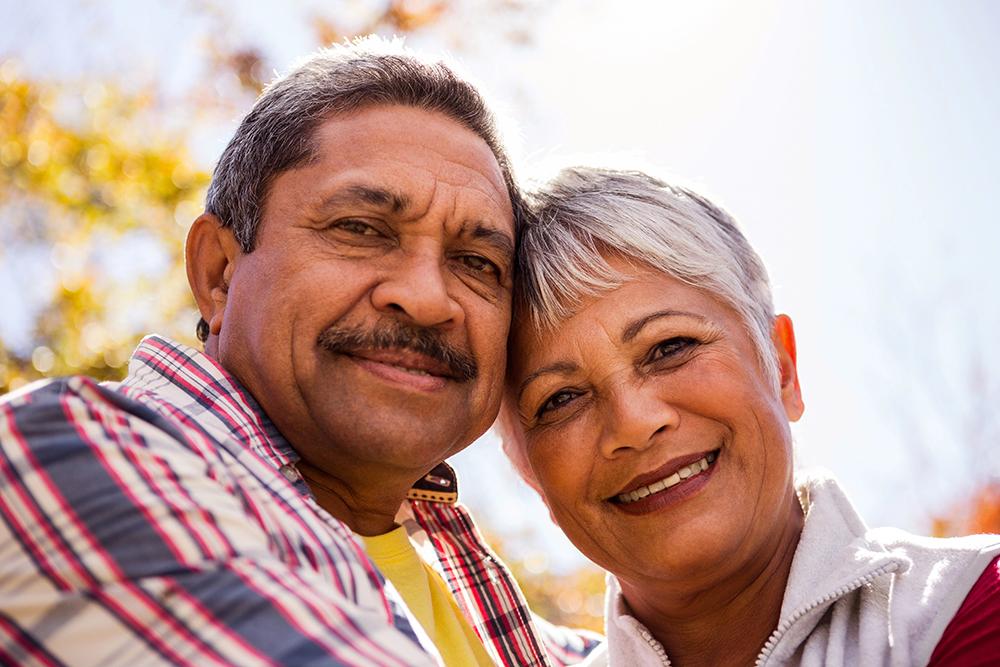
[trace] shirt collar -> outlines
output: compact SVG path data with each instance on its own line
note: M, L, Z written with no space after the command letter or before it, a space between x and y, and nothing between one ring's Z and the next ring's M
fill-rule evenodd
M215 360L199 350L155 334L144 338L133 353L124 385L156 394L188 416L219 439L236 439L246 444L254 453L268 461L292 482L306 489L294 465L300 458L249 392ZM457 502L457 474L447 463L442 462L413 485L407 499L450 504Z
M198 350L158 335L149 335L142 340L131 357L128 376L123 384L158 395L220 439L236 439L244 443L256 454L280 469L299 460L298 456L248 391L215 360Z

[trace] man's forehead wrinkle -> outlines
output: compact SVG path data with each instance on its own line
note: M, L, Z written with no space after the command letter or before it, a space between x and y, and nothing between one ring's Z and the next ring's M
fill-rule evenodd
M502 171L496 157L486 144L476 137L482 144L475 150L462 150L463 160L455 160L455 152L446 152L437 148L435 144L404 140L400 143L417 146L426 151L432 153L444 163L457 165L467 170L479 173L484 162L478 157L488 157L487 162L490 166L489 174L496 177L500 183L504 183Z
M473 192L483 196L498 208L507 208L509 196L502 180L494 182L485 174L474 167L452 162L446 162L434 173L435 181L457 189Z
M481 196L499 209L507 210L510 206L506 187L502 182L494 183L481 172L471 167L449 162L430 167L425 162L398 157L391 160L389 165L365 165L358 168L358 185L374 190L383 190L385 195L401 201L402 208L394 208L393 212L419 216L427 211L419 212L413 208L431 208L442 193L454 194L450 205L457 216L459 207L469 207L469 196ZM404 189L383 185L384 181L409 183ZM370 203L379 205L382 195L373 191ZM405 177L393 178L392 173L401 169L407 170Z
M489 157L488 161L475 160L471 151L469 153L470 157L462 161L456 161L454 153L445 153L431 145L417 142L408 142L434 154L439 160L439 169L429 170L422 160L419 167L432 173L435 178L452 186L469 188L482 193L500 207L508 206L509 195L502 171L493 153L484 145L483 157ZM489 171L483 171L484 164L489 164Z

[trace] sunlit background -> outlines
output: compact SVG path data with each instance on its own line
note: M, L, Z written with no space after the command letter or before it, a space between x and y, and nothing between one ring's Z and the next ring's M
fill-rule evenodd
M191 340L195 318L179 262L183 235L203 203L207 173L263 82L321 44L366 32L404 35L412 47L451 54L485 88L509 126L509 140L524 175L541 174L568 160L653 168L697 186L735 214L770 268L778 309L794 316L807 414L795 428L800 464L832 468L869 522L940 534L999 527L997 477L1000 472L999 223L996 207L1000 152L999 4L982 2L535 2L524 0L317 2L1 2L0 34L0 391L45 375L82 372L117 378L137 337L152 330ZM588 623L599 611L599 579L548 522L547 512L506 463L489 435L455 459L463 479L462 493L549 614Z

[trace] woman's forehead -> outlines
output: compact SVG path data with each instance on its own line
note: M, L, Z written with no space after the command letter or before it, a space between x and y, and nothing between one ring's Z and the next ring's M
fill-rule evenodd
M700 322L713 327L728 324L732 313L716 298L665 273L646 268L634 268L621 285L598 294L584 297L570 315L557 321L551 326L538 326L524 318L516 320L511 333L511 360L513 374L531 372L529 367L571 353L574 348L584 347L599 340L616 346L630 343L648 325L666 320Z

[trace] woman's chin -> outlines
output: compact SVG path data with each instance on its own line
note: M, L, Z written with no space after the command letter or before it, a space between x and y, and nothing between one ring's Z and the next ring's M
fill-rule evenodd
M751 551L744 539L746 535L730 506L720 507L718 512L705 512L670 523L656 520L656 511L641 516L629 515L630 521L617 521L613 527L607 525L599 531L590 531L584 536L569 535L580 550L597 564L623 580L636 582L654 580L665 583L676 582L709 582L740 568L742 551Z

